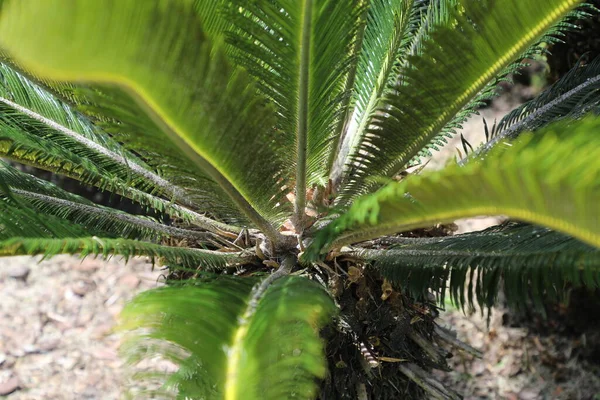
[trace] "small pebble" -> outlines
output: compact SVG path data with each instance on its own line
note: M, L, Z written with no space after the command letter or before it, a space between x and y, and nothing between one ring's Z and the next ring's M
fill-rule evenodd
M14 392L20 388L20 383L18 378L17 377L13 377L8 380L4 382L0 383L0 396L6 396Z
M92 281L86 281L80 280L71 286L71 291L78 296L82 297L94 289L95 289L96 284Z
M35 345L31 344L27 344L23 346L23 351L27 354L39 353L39 350Z
M11 267L8 271L8 276L14 279L16 279L26 281L30 272L31 271L29 267L25 265L18 265Z
M50 352L56 349L60 344L60 340L58 339L46 339L44 340L39 342L37 347L39 351L43 353L48 352Z
M119 284L124 286L128 288L129 289L135 289L139 286L140 282L140 280L136 274L131 273L123 276L119 279Z

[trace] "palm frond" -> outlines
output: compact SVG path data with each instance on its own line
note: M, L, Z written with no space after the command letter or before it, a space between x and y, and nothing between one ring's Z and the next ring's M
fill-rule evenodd
M364 139L350 157L338 202L345 205L358 195L373 189L373 183L368 181L373 175L391 177L398 173L407 163L430 145L435 146L445 141L444 136L450 135L483 101L493 95L496 82L521 64L514 62L530 52L540 40L549 40L548 32L558 33L568 25L562 22L580 1L574 0L509 0L502 2L486 0L477 2L462 1L449 17L446 22L431 29L421 47L422 53L408 58L407 67L400 71L401 78L387 89L369 123L365 125Z
M159 127L150 116L146 115L143 107L131 101L131 97L127 93L107 88L101 90L97 87L92 88L80 86L76 86L72 95L77 103L77 108L93 119L96 125L100 126L121 142L127 148L133 149L158 170L170 182L178 187L184 188L190 200L182 205L204 212L208 211L216 219L223 220L243 226L249 224L249 220L234 203L229 195L212 179L195 165L193 161L182 154L180 149L175 143L168 141ZM62 90L66 85L61 84L59 89L53 82L52 87Z
M203 29L206 33L212 37L217 38L224 35L231 25L231 21L227 20L224 10L226 4L224 0L213 0L209 1L201 0L194 0L194 8L200 17Z
M357 33L364 22L361 18L363 6L360 0L352 0L344 2L329 0L278 0L258 3L236 0L231 2L228 14L234 26L228 40L234 46L231 52L235 60L258 79L261 89L274 103L279 117L277 124L288 144L288 152L296 155L295 175L296 179L296 213L303 215L307 185L326 185L329 173L327 169L330 153L336 150L332 143L340 135L341 121L346 111L342 105L346 104L348 72L356 61L353 52Z
M461 0L437 0L433 1L427 0L423 0L417 3L423 9L421 13L420 22L417 30L411 38L410 45L409 55L422 55L424 43L431 38L431 33L435 31L437 27L445 25L452 21L452 17Z
M547 48L556 43L560 43L565 33L580 28L575 22L589 17L597 10L588 3L579 2L580 4L550 28L532 45L528 48L513 62L509 64L480 92L441 129L439 134L435 137L410 161L409 166L421 163L422 158L432 156L432 150L437 151L447 143L446 139L454 136L470 116L474 114L490 100L502 92L498 88L498 82L511 82L514 75L520 74L521 69L530 66L529 59L535 59L539 56L547 53ZM456 5L459 0L448 0L447 3Z
M148 217L136 216L114 209L97 205L83 198L64 191L53 184L21 172L0 161L0 179L6 192L0 187L0 201L14 201L16 197L22 199L17 203L21 207L28 207L40 217L51 215L72 223L82 225L84 229L91 228L93 232L120 237L143 239L153 239L168 236L202 241L210 237L208 233L178 228L161 224Z
M384 89L397 79L399 66L405 61L414 33L419 26L419 22L424 7L417 1L374 0L370 3L367 15L367 23L364 31L361 49L356 72L354 91L355 100L353 113L350 123L344 136L337 156L333 181L337 180L349 152L352 152L361 141L365 126L374 112L383 93Z
M600 57L585 66L577 65L557 82L534 99L527 102L509 113L489 132L486 143L472 153L474 158L488 151L495 145L507 139L515 139L521 132L534 131L553 122L565 119L578 119L589 112L597 110L600 100L598 93L600 89Z
M5 240L14 237L37 237L42 238L65 237L80 237L92 235L83 227L53 216L46 216L43 218L37 215L30 205L13 195L9 188L0 180L0 240Z
M463 307L467 304L473 306L475 298L481 306L492 307L499 291L502 287L510 306L521 307L531 301L540 304L543 299L562 295L568 287L585 285L590 288L600 287L600 250L563 234L539 227L511 222L477 232L448 237L426 238L394 238L392 247L388 249L358 249L357 253L368 260L388 279L402 286L416 297L421 297L431 289L443 304L447 288L455 303Z
M55 96L4 64L0 63L0 110L2 114L0 121L0 155L22 163L65 175L88 185L92 185L124 196L143 205L179 218L183 218L211 231L240 231L232 227L209 219L174 203L178 202L196 208L206 206L196 196L193 202L189 193L167 181L154 172L138 158L126 150L100 129ZM170 199L156 197L160 194ZM147 192L157 192L155 196Z
M322 378L327 370L318 330L334 313L335 305L324 289L310 280L295 276L281 277L268 286L260 296L255 297L261 287L254 278L235 278L222 276L179 287L162 288L142 293L123 312L123 329L142 329L124 344L123 350L131 364L158 354L180 366L177 372L167 377L162 373L143 373L143 377L160 379L160 383L168 382L160 391L142 393L147 397L160 394L166 397L218 399L276 399L289 398L310 399L314 397L317 387L316 378Z
M170 237L201 241L205 241L213 236L207 233L173 227L159 223L148 217L136 216L110 208L65 199L24 190L11 188L12 194L25 200L40 216L51 215L85 226L93 226L94 230L117 236L140 239L157 239L161 237Z
M170 198L180 198L182 202L186 203L186 195L182 189L176 187L155 173L137 157L123 148L108 135L100 130L55 97L6 65L0 63L0 109L2 113L2 124L14 127L21 127L24 133L41 137L46 142L51 141L75 154L88 160L100 171L118 177L132 186L161 193Z
M507 215L520 220L550 227L573 236L591 245L600 246L600 164L597 155L600 150L600 138L594 134L600 127L600 119L585 119L568 126L559 124L544 128L537 134L524 135L508 148L498 148L482 161L461 167L455 164L438 171L409 176L400 182L391 183L376 193L357 199L349 210L318 233L307 254L308 258L316 258L320 252L332 246L336 247L394 233L453 221L460 218L481 215Z
M279 235L271 223L281 220L281 183L278 176L282 169L273 147L277 144L277 136L272 130L274 114L257 93L246 73L231 66L218 43L212 43L203 33L200 19L190 0L175 3L164 1L153 2L115 1L101 4L84 1L72 3L72 7L46 1L41 8L35 1L4 4L0 27L4 49L20 65L37 76L62 81L87 81L103 85L92 103L101 106L108 116L115 114L136 129L116 137L131 149L140 152L150 165L165 162L165 154L171 154L173 166L189 158L194 169L209 177L222 189L253 223L275 240ZM20 31L26 26L30 26L33 22L49 33L42 38ZM120 107L126 93L138 102L139 106L128 100L129 107ZM170 32L163 36L156 32ZM209 139L219 137L219 141Z
M200 249L167 246L137 240L108 238L92 236L94 237L55 238L33 237L14 237L0 241L0 256L41 255L46 258L61 254L79 255L82 257L93 256L107 259L114 256L122 256L127 262L130 258L143 256L150 257L153 263L159 261L174 268L180 267L190 269L219 270L231 265L247 262L252 259L252 255L239 252L231 253Z
M216 221L194 211L181 206L171 201L131 187L125 182L102 171L97 171L94 164L87 159L76 155L56 144L36 137L30 137L23 132L21 127L5 124L0 132L0 156L55 173L86 183L93 184L102 190L106 190L127 198L145 207L185 222L214 233L235 234L239 234L241 228Z

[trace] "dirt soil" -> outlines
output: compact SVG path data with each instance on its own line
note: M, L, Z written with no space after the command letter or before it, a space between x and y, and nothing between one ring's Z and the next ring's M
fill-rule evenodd
M101 260L89 258L82 261L74 257L60 256L39 263L31 257L0 258L0 366L0 397L7 395L9 400L76 399L118 399L122 391L124 366L118 356L119 337L111 332L124 303L137 293L156 286L160 271L151 272L151 266L142 260L134 260L126 265L122 262Z
M126 369L118 356L119 336L111 332L119 313L126 301L139 292L156 286L160 273L142 260L134 260L126 265L122 262L59 256L39 263L30 257L0 258L0 355L0 397L7 395L8 400L75 399L121 399ZM510 314L502 307L494 308L489 328L485 317L478 312L468 316L450 306L441 316L441 324L457 332L460 339L483 351L484 357L479 360L454 350L452 362L453 372L437 373L437 377L470 400L489 399L523 400L546 399L567 400L600 399L600 366L598 361L581 355L591 339L590 334L581 336L543 335L529 333L527 328L510 326Z
M452 371L448 373L436 373L439 379L464 395L465 400L502 399L513 400L600 400L600 359L589 354L591 348L597 348L600 341L597 334L566 335L554 333L541 334L535 329L530 329L519 326L511 326L512 313L502 307L495 307L488 327L487 317L478 312L466 317L460 310L450 309L441 315L442 325L457 331L459 339L470 344L483 352L483 357L479 359L454 350L454 356L451 360Z

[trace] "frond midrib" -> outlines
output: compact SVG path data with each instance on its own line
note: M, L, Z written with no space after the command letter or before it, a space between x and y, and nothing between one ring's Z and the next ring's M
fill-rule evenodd
M510 253L490 251L488 252L475 249L463 250L424 250L396 248L392 248L384 250L366 249L355 248L354 251L361 256L371 259L375 259L381 257L385 257L397 255L402 256L427 257L428 256L437 257L442 256L453 257L476 258L527 258L545 255L549 253L542 249L535 251L514 251ZM563 254L565 250L558 250L553 253ZM581 254L580 250L573 253ZM438 241L444 238L436 238ZM448 236L452 238L454 236Z
M167 214L171 216L181 217L187 222L213 233L225 236L236 237L242 230L242 228L214 220L186 207L148 193L138 189L133 188L121 183L111 182L108 188L102 180L106 178L98 176L91 183L94 187L114 193L129 199L136 203L143 205ZM83 176L84 172L80 167L69 164L53 165L37 163L33 157L13 157L3 150L3 140L0 138L0 152L3 156L23 164L61 175L82 182L89 182ZM154 204L160 203L160 207Z
M451 223L458 219L486 215L508 215L522 221L546 226L569 234L593 246L600 247L600 235L593 232L582 230L580 226L562 219L523 208L519 208L502 206L487 206L470 207L466 210L460 209L442 212L429 213L427 218L420 217L406 218L401 226L396 224L383 224L376 227L355 232L344 234L334 241L329 248L333 249L383 236L439 223Z
M298 65L298 99L297 108L298 112L297 127L296 193L295 206L295 219L299 229L304 219L306 196L307 160L308 132L309 116L308 117L309 105L310 70L311 56L311 45L313 4L313 0L303 0L302 11L302 24L299 35L299 39L300 47Z
M277 243L280 236L274 227L248 202L243 194L221 170L214 165L214 161L207 157L192 143L180 134L184 131L171 118L164 114L157 114L158 104L154 102L145 89L135 82L120 75L102 74L87 74L86 80L97 83L117 84L133 95L142 105L155 122L164 128L164 131L172 133L168 136L199 166L211 176L233 200L244 213L268 236ZM57 69L50 72L60 80L68 81L72 79L69 74L64 74Z
M348 96L343 109L345 110L343 116L340 120L336 130L337 134L333 137L331 149L328 158L326 166L326 171L333 182L336 182L337 178L335 171L338 164L338 159L341 155L345 139L349 133L347 130L348 125L351 120L353 112L351 105L352 96ZM360 50L362 46L367 25L367 17L369 7L365 6L363 12L361 13L360 20L363 21L357 33L353 48L353 54L359 54ZM346 92L351 93L356 81L358 62L357 56L349 71L345 86Z
M231 263L245 263L250 262L254 259L254 255L247 252L226 252L186 247L177 247L130 239L118 239L92 236L80 238L44 238L16 237L0 242L0 257L20 255L35 255L42 254L47 257L61 254L100 255L105 258L115 255L121 255L127 258L134 256L147 256L167 259L174 262L176 258L169 258L168 254L172 253L175 257L187 256L196 261L193 265L186 266L196 268L199 261L207 258L220 261L224 265ZM215 267L209 262L210 269Z
M154 221L129 214L116 210L104 207L93 205L95 206L75 202L69 200L32 192L20 189L12 189L11 192L19 196L32 200L37 200L49 204L66 208L71 211L77 211L87 213L93 215L103 215L107 218L115 219L124 222L152 231L173 237L185 238L195 240L205 240L209 238L211 234L164 225Z
M479 148L475 150L472 154L465 158L460 160L459 163L463 166L468 160L477 159L480 155L489 151L501 141L514 138L514 133L520 131L523 126L527 126L530 122L534 121L546 113L547 111L560 104L569 98L576 95L588 87L596 83L600 82L600 75L589 79L585 82L572 89L545 105L534 111L521 120L500 133Z
M273 217L275 201L280 190L276 185L276 169L281 167L276 158L265 160L273 174L263 181L268 183L255 190L256 186L247 184L247 179L242 179L244 171L236 167L235 158L228 159L228 163L223 163L225 156L216 145L204 145L196 139L197 123L207 123L208 119L204 114L194 113L184 117L173 103L164 100L167 95L174 96L173 85L179 84L185 89L185 79L170 77L171 69L162 70L151 67L161 61L156 53L141 53L129 42L119 42L123 51L128 52L129 56L121 56L121 62L101 63L99 55L88 50L86 59L69 47L65 48L63 57L56 57L55 53L61 51L57 41L48 40L45 47L33 36L22 35L22 25L7 23L10 13L24 23L30 18L44 14L33 2L16 7L11 4L3 15L3 41L5 50L22 68L44 79L69 82L74 81L102 86L110 86L127 94L147 115L153 124L162 129L160 133L172 140L195 165L222 189L242 213L273 242L278 243L283 239L274 225L282 216ZM179 42L175 56L179 57L179 62L188 61L181 57L185 45L206 53L206 57L200 59L197 53L189 59L188 67L205 68L211 79L227 88L239 87L250 103L243 106L274 118L260 96L256 95L254 86L242 70L231 65L225 54L220 42L213 43L203 34L198 18L194 13L186 15L187 27L198 35L192 37L177 32ZM144 29L151 29L152 18L163 15L168 11L165 7L154 8L150 5L139 8L130 2L124 2L122 7L128 14L120 13L118 19L125 21L130 14L142 19L140 29L128 28L125 23L108 30L105 38L112 34L116 40L122 40L116 36L121 32L131 33L140 43L144 43ZM98 49L110 48L113 53L106 53L116 57L115 49L102 37L93 38L93 29L84 27L89 24L70 25L60 24L55 21L63 18L67 20L71 15L61 11L54 11L54 19L47 18L43 21L49 29L54 29L56 39L68 36L74 28L81 27L80 43L85 34ZM194 101L208 102L207 98L197 98L188 93L182 99L182 105L193 106ZM171 28L177 25L175 18L161 18L161 26ZM158 48L167 48L169 43L159 35L153 43ZM130 60L134 55L148 58L148 65ZM226 105L241 110L240 100L233 98ZM198 85L208 84L202 75L192 80ZM88 9L104 13L102 6L90 5ZM258 123L254 112L248 119L248 123ZM80 61L71 63L65 61L69 56ZM85 62L97 56L96 63ZM54 5L44 3L49 9ZM17 46L16 41L19 36L21 41ZM185 4L178 4L183 11ZM30 39L25 47L26 37ZM55 45L55 51L48 50ZM245 161L252 159L246 155Z

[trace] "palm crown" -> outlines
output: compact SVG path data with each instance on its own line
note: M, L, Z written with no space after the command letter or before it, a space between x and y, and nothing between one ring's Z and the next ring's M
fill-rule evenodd
M580 117L597 109L600 66L595 62L575 70L538 98L511 113L487 134L487 143L441 171L400 174L446 141L482 103L494 95L497 83L521 66L520 60L541 51L540 43L552 43L573 19L588 12L574 0L263 0L100 0L5 0L0 3L0 44L4 61L0 66L0 156L60 174L133 200L160 218L130 214L94 203L4 164L0 168L0 255L76 253L151 257L170 268L169 286L142 294L125 310L123 326L139 333L123 347L131 362L157 352L180 365L177 372L167 377L157 374L163 395L174 389L183 398L313 398L328 369L319 332L336 314L332 337L344 337L355 352L340 362L353 364L362 352L366 380L376 379L368 369L380 366L386 379L401 374L435 396L447 398L455 395L423 378L422 369L443 364L435 350L418 338L434 332L432 312L403 307L431 291L443 298L447 285L456 302L492 305L502 278L508 298L516 302L558 290L567 283L597 285L600 239L600 176L598 120ZM371 331L364 310L383 310L398 321L412 315L405 333L431 361L425 362L395 343L389 331L378 355L365 339ZM470 234L429 238L415 230L469 216L504 214L526 223L510 223ZM342 398L343 374L335 350L328 350L331 370L321 395ZM372 390L381 397L389 387ZM398 361L381 367L383 359ZM366 288L381 291L374 297Z

